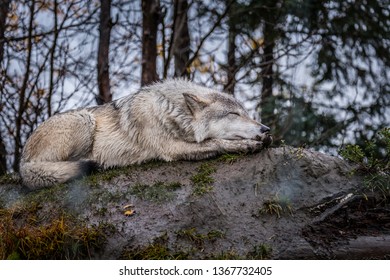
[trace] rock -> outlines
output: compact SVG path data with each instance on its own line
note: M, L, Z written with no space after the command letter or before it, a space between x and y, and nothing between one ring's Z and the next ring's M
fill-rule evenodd
M284 147L265 150L253 155L225 155L216 159L196 162L151 163L103 172L73 183L31 193L26 192L21 186L5 185L0 187L1 208L10 212L21 205L38 205L33 215L41 226L65 214L72 217L72 225L78 223L88 228L99 228L104 241L84 255L75 255L74 258L111 259L127 258L150 259L183 258L188 259L231 258L312 259L355 258L374 257L384 258L390 251L390 246L383 246L383 240L389 240L389 208L377 209L374 202L375 196L362 196L362 177L350 174L354 168L339 158L308 150ZM28 224L28 219L14 218L21 229L21 220ZM27 215L29 207L24 206ZM27 254L19 252L22 258ZM379 247L383 250L372 250Z

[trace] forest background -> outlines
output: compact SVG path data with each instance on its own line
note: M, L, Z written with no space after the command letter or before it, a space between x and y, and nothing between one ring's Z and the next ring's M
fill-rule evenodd
M305 146L335 154L348 143L364 145L382 129L390 125L390 0L222 0L210 1L188 0L18 0L2 0L0 7L0 174L17 171L23 146L27 138L40 123L54 114L78 107L102 104L135 92L142 86L167 78L181 77L228 92L244 103L253 117L271 127L275 145Z

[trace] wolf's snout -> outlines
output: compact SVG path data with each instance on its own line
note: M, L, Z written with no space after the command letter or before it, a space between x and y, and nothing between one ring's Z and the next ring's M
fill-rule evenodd
M270 128L264 125L261 125L260 132L263 133L269 133L270 132Z

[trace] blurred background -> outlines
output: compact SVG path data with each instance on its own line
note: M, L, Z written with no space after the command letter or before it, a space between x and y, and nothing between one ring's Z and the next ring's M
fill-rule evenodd
M187 0L134 0L130 1L110 0L1 0L0 8L0 173L17 171L22 149L27 138L40 123L54 114L78 107L102 104L135 92L142 86L165 78L184 77L204 85L226 91L241 101L254 117L272 128L276 147L283 144L311 148L335 155L348 143L364 145L381 129L390 125L390 0L241 0L223 0L209 1Z

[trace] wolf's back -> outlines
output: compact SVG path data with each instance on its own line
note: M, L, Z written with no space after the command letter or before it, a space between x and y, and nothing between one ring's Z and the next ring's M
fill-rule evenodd
M89 161L63 161L61 162L31 162L21 163L20 168L20 174L22 178L24 184L32 190L51 186L56 184L63 183L79 178L85 175L90 173L96 166L93 162Z

